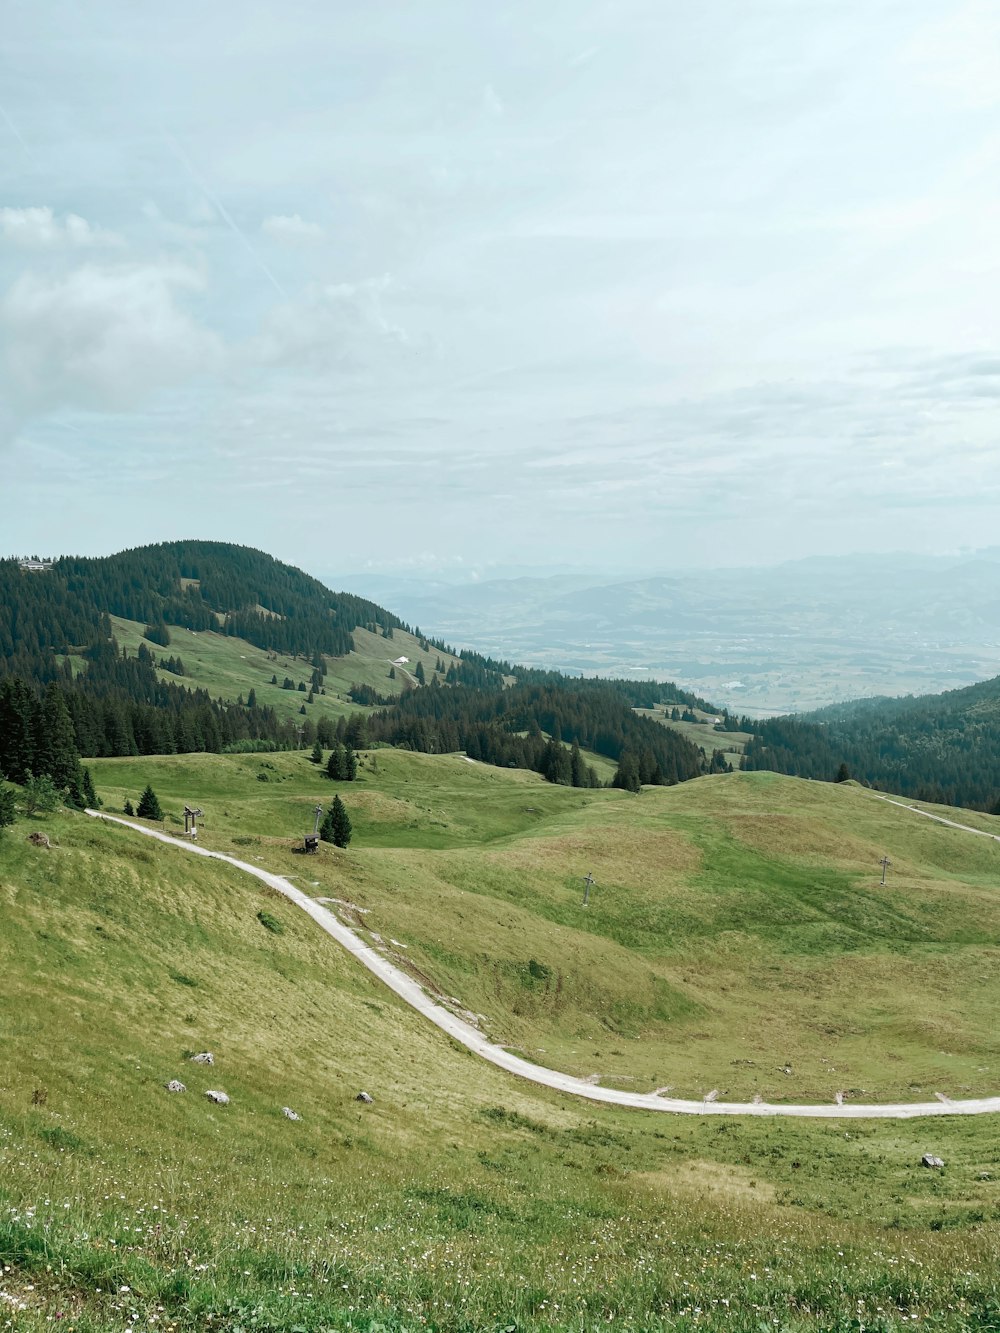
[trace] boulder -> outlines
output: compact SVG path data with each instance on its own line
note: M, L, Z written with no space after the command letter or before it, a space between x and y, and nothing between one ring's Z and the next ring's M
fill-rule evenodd
M190 1061L197 1064L206 1065L214 1065L214 1055L210 1052L200 1052L189 1057Z
M39 847L50 848L51 844L48 835L39 831L35 831L28 835L27 841L32 844Z
M173 1093L183 1093L187 1091L186 1087L180 1080L172 1079L165 1086L167 1091Z
M930 1168L939 1169L944 1167L944 1161L939 1157L930 1153L925 1153L921 1159L921 1164L926 1168Z
M205 1097L218 1105L228 1105L230 1101L228 1094L220 1090L206 1090Z
M374 1099L367 1091L360 1091L355 1098L356 1101L367 1104L373 1104Z
M294 1110L287 1106L282 1108L283 1115L290 1120L295 1121L301 1121L301 1116L297 1114Z

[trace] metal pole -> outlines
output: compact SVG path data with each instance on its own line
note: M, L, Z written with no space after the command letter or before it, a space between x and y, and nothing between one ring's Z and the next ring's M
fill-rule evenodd
M883 856L880 863L882 867L882 876L881 883L884 887L886 883L886 873L888 866L892 864L887 856Z
M585 885L585 892L582 906L586 908L589 904L589 896L590 890L594 883L594 878L591 871L588 874L583 881Z

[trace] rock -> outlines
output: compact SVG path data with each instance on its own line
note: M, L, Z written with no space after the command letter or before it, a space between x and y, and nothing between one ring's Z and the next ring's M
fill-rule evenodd
M168 1082L165 1086L167 1091L173 1093L183 1093L187 1091L186 1086L178 1080L174 1079Z
M203 1052L192 1055L189 1058L191 1062L203 1065L214 1065L214 1055L210 1052Z
M302 1117L289 1107L282 1107L282 1111L285 1117L293 1121L300 1121Z
M230 1101L228 1094L220 1090L206 1090L205 1097L217 1104L222 1105L228 1105Z
M356 1101L367 1104L373 1104L374 1099L367 1091L360 1091L355 1098Z
M927 1153L922 1156L921 1161L922 1167L939 1169L944 1167L944 1161L939 1157L931 1153Z
M27 836L27 841L32 844L39 847L50 848L51 844L48 835L40 831L36 831Z

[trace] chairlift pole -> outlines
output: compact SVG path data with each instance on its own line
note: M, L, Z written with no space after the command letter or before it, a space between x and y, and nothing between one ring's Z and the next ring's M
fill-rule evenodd
M888 866L892 864L892 863L888 857L884 855L880 862L882 869L882 874L881 883L884 887L886 883L886 873Z
M583 880L585 887L585 891L582 906L587 908L589 904L589 896L590 890L594 883L594 878L592 872L588 872L588 874Z

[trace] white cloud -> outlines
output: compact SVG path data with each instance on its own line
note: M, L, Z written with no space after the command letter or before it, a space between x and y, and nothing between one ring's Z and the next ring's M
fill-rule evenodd
M0 387L22 414L45 412L65 405L123 411L137 405L149 392L219 366L222 352L218 337L198 324L178 303L178 295L202 290L204 280L194 268L176 262L109 266L86 264L61 277L26 273L13 284L0 301Z
M117 247L123 243L122 237L113 232L92 226L86 219L74 213L68 213L60 220L49 206L19 208L0 207L0 238L25 248L34 249Z
M355 283L328 284L311 288L303 299L280 304L271 311L260 334L251 345L254 359L269 364L301 368L356 364L382 355L387 348L408 342L406 332L386 318L381 298L391 286L391 277L387 276Z
M272 215L264 219L261 225L261 230L270 237L282 243L294 245L305 242L312 242L322 239L325 234L324 229L319 224L305 220L296 212L291 215Z

